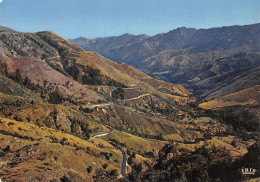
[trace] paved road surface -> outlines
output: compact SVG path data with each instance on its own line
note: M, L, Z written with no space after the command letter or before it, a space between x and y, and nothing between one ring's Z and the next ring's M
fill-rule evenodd
M121 175L124 177L127 177L126 170L127 156L124 150L121 148L117 146L117 148L121 151L122 155L121 171ZM107 135L113 131L113 130L112 128L109 132L105 132L92 135L91 137L93 138L101 136L103 136Z
M91 105L91 108L98 107L107 106L113 104L110 102L108 103L99 104Z
M98 133L91 136L93 138L101 136L105 136L112 132L114 130L112 129L108 132Z
M124 150L120 148L117 148L121 151L123 158L122 159L121 170L121 174L123 177L127 177L126 170L127 155L126 154Z

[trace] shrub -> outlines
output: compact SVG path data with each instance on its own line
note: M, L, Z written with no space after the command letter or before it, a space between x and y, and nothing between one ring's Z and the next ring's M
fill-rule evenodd
M58 157L56 156L54 156L54 160L57 161L58 159Z
M21 117L17 116L16 116L13 118L17 121L23 122L23 119Z
M117 99L123 100L124 98L125 92L123 88L120 87L118 88L112 92L112 98Z
M90 166L87 168L87 172L90 173L92 172L93 168L94 167Z
M71 181L68 177L64 176L60 179L61 181L62 182L71 182Z
M128 159L128 164L131 165L134 163L133 158L130 156Z
M79 73L80 73L77 67L73 65L73 66L70 67L66 70L67 72L68 73L72 76L74 80L77 80Z
M110 156L107 155L106 158L108 160L110 160Z
M10 126L15 124L16 123L10 122L6 125Z
M114 170L111 170L110 174L113 176L118 176L118 171L116 169L112 169Z
M236 147L236 142L233 140L231 143L232 146L235 147Z
M142 163L138 163L140 164L134 166L135 169L138 174L142 172Z
M4 157L6 154L4 151L0 150L0 157Z
M135 158L136 157L136 153L134 152L132 152L131 157Z
M82 83L88 85L102 85L103 82L102 79L103 76L101 75L99 70L93 69L92 67L86 66L88 67L85 67L83 71L84 71L85 75L84 73L84 76L82 76Z
M59 142L63 145L66 145L68 143L65 141L68 141L68 139L64 137L63 137L61 141Z
M105 169L109 166L108 165L106 162L105 164L101 166Z
M145 155L150 157L154 158L155 156L153 152L146 152Z
M48 102L52 104L59 104L63 102L64 100L64 99L61 94L57 91L55 91L51 93L50 92Z

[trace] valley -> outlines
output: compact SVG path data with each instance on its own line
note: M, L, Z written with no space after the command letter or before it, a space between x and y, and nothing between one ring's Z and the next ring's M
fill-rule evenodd
M241 26L218 27L209 29L198 29L182 27L168 32L159 34L152 36L126 34L116 37L110 37L93 39L81 38L70 40L74 43L87 50L94 51L117 62L131 65L143 71L156 78L170 82L180 84L189 90L200 100L208 100L216 97L225 95L260 84L259 83L259 61L260 23L256 24Z
M221 46L216 43L210 46L194 38L192 43L188 42L195 30L183 28L170 32L173 36L174 40L162 34L152 37L143 35L137 36L126 34L120 37L102 38L95 41L85 40L92 46L98 47L108 54L119 50L122 60L94 52L82 48L50 31L31 33L17 32L0 26L0 181L80 181L174 181L197 179L204 181L229 180L233 177L238 180L245 180L259 177L259 155L259 87L258 78L259 56L257 38L251 41L251 37L224 45L228 48L221 51ZM240 169L250 163L258 171L256 176L243 176ZM142 52L147 40L156 51L156 56L149 52ZM255 33L260 24L256 24L242 28ZM211 170L219 166L230 173L216 173ZM181 50L167 50L167 40L173 40L172 48ZM136 67L148 72L151 76L133 67L139 62L143 63ZM163 64L159 63L167 53L171 54ZM180 69L167 61L177 61ZM130 64L132 56L136 56L136 62ZM179 38L180 33L190 36ZM231 32L226 27L223 34ZM155 47L161 42L163 48ZM247 53L239 54L243 48ZM142 51L137 55L135 48ZM156 78L164 79L175 83L163 81ZM177 77L184 81L174 81ZM162 71L158 65L165 66ZM211 33L208 33L206 38L210 38ZM207 88L198 87L205 84ZM229 172L233 169L240 172ZM113 61L128 63L120 64ZM212 76L210 72L217 73ZM83 46L84 40L79 45ZM125 51L128 55L122 55ZM248 45L242 43L247 41Z

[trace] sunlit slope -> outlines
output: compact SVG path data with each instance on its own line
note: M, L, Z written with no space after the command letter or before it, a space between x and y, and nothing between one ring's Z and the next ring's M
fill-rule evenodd
M179 102L179 100L169 96L172 95L177 95L187 99L191 93L181 86L177 84L173 84L157 80L131 66L116 63L94 52L90 52L83 49L50 31L35 33L25 33L4 31L0 33L0 46L1 72L9 77L17 78L22 82L26 81L31 85L40 87L47 93L57 91L66 99L76 103L82 103L104 101L103 97L96 93L95 89L89 85L125 87L132 87L138 90L142 90L159 96L163 99L170 99Z
M68 179L72 178L77 181L94 181L92 177L95 173L97 169L101 168L106 163L108 164L107 171L115 169L120 171L120 164L121 152L108 143L98 139L92 139L89 141L83 140L77 137L55 130L44 127L39 127L33 124L27 123L1 118L0 119L0 136L1 134L0 144L1 160L0 165L1 179L8 181L16 180L17 181L44 181L61 180L65 178L65 175ZM101 152L107 152L112 154L109 160L102 156ZM93 171L89 172L88 171L89 166L92 166ZM113 161L117 158L117 162ZM102 148L98 147L102 145Z
M238 92L221 97L216 99L205 102L200 104L199 107L206 109L214 109L221 108L226 106L245 105L259 105L260 97L260 87L258 84L257 86L242 90Z

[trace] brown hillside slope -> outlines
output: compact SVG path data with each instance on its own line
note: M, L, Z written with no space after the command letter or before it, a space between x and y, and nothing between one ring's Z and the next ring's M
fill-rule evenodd
M243 105L259 105L260 97L260 85L257 85L257 86L242 90L238 92L221 97L210 101L206 102L200 104L199 107L206 109L214 109L221 108L226 106Z
M93 52L87 52L52 32L41 32L32 34L4 31L0 35L0 133L0 178L9 181L15 180L28 181L76 181L112 181L118 176L121 165L122 155L125 151L129 166L127 172L144 170L154 161L160 150L166 143L174 143L182 149L194 151L196 147L209 145L224 146L226 151L232 149L230 156L239 156L242 151L246 152L247 140L245 143L235 136L229 136L231 128L220 122L218 118L203 117L191 102L190 92L179 85L168 83L154 79L130 66L117 64ZM89 138L95 134L107 135L99 138ZM237 147L232 146L231 142L235 143Z
M0 152L1 156L0 165L0 169L1 179L5 181L12 181L14 180L18 182L27 181L64 181L65 178L72 179L76 181L94 181L92 177L96 172L99 169L106 163L108 164L107 171L115 169L120 172L120 164L121 152L108 143L98 139L92 139L89 141L83 140L77 137L55 130L44 127L39 127L33 124L26 123L2 118L0 118ZM112 157L109 160L102 156L101 152L110 152ZM88 172L89 165L92 166L92 170ZM109 179L113 181L113 176ZM118 162L113 161L117 158ZM102 145L102 149L98 146ZM73 160L68 160L69 158Z
M1 69L4 74L14 77L21 76L22 81L25 81L26 77L28 77L31 84L38 85L49 93L56 90L60 92L62 96L76 102L93 102L104 99L95 92L92 87L84 86L85 85L97 85L120 86L124 85L128 86L137 85L137 89L143 88L152 93L159 95L165 99L171 98L159 91L159 85L167 90L167 93L172 95L176 94L186 97L191 93L179 85L167 83L154 79L140 71L130 66L118 64L101 56L94 52L87 51L75 45L50 31L35 33L32 34L16 32L2 31L4 32L0 32L0 51Z
M260 95L259 91L260 87L258 84L257 86L242 90L210 101L202 103L198 106L207 110L208 114L209 113L215 112L224 123L232 125L235 131L244 138L248 138L248 135L243 132L246 131L250 131L252 135L259 136L259 121L260 115L259 111Z
M119 63L126 63L135 67L156 77L169 82L181 84L191 91L202 100L204 99L210 99L225 95L260 84L259 79L252 79L252 77L258 78L260 74L259 69L254 69L260 65L260 43L260 23L241 26L235 26L219 27L207 29L198 29L182 27L172 30L167 33L162 33L149 37L144 37L144 39L139 39L135 35L135 41L131 42L125 41L125 36L111 37L92 39L79 38L71 41L85 49L97 52ZM238 84L233 84L236 80Z

